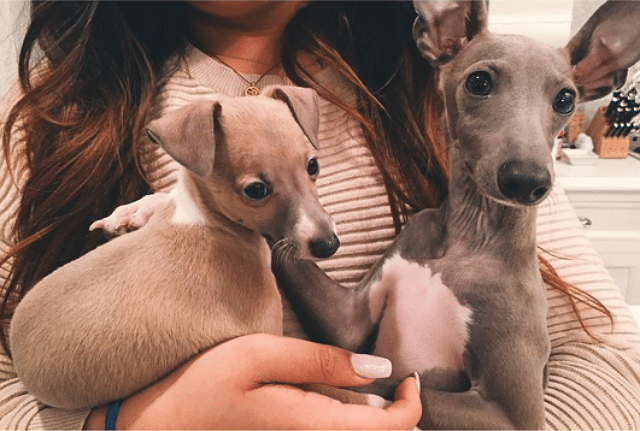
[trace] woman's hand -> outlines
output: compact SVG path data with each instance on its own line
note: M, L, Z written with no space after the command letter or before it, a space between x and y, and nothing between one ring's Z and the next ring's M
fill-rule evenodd
M355 355L342 349L297 339L263 334L255 334L237 338L212 348L190 361L162 380L125 400L121 406L116 426L123 429L194 429L198 428L309 429L409 429L416 425L421 415L421 402L415 378L407 378L397 389L395 402L382 409L363 405L345 404L314 392L307 392L293 385L313 383L340 387L365 385L373 381L372 376L382 377L390 371L387 362L363 355ZM89 429L103 428L105 408L94 409L84 426Z

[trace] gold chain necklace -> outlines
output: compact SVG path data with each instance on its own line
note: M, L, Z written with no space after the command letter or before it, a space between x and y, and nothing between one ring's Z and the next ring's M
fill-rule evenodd
M244 96L256 96L260 94L260 90L257 85L266 75L280 65L280 62L275 64L260 76L257 80L253 81L249 80L234 68L215 54L210 54L221 63L233 71L237 75L242 79L249 85L244 91Z

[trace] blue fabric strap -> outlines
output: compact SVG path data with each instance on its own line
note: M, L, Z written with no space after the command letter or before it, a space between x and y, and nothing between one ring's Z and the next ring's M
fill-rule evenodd
M116 422L119 410L123 400L119 398L119 400L114 401L108 405L107 411L106 413L104 429L107 430L115 430Z

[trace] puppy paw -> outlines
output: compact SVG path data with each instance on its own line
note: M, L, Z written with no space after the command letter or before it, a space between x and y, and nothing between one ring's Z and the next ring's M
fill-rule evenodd
M117 207L112 214L107 217L94 222L89 229L91 231L98 229L102 229L106 236L111 237L119 236L141 228L146 224L157 209L172 198L166 193L156 193L154 194L145 196L137 201Z

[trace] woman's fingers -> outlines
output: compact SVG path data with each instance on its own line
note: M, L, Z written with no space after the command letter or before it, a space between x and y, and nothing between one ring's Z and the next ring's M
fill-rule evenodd
M386 412L392 417L402 419L409 422L411 428L416 426L422 415L422 404L419 375L416 372L413 377L410 377L403 380L396 390L394 396L394 402L385 408ZM407 422L403 422L405 425Z
M414 377L409 377L402 382L397 391L395 401L382 408L358 404L346 404L318 393L306 391L292 386L280 384L267 384L246 394L256 409L261 405L264 410L264 414L258 415L263 418L260 424L262 428L272 428L283 427L293 429L410 429L415 427L421 416L422 408Z
M164 378L126 399L120 410L117 427L134 429L210 429L214 428L279 429L402 429L415 427L421 415L421 403L414 377L409 378L399 384L394 403L372 403L385 408L361 404L349 404L313 391L303 390L299 385L320 385L332 394L338 386L352 386L365 384L374 380L371 376L386 375L390 372L386 361L352 354L345 350L301 340L262 334L239 337L223 343L197 356ZM104 420L104 408L95 411L96 427ZM348 395L360 401L367 401L367 396L348 391Z
M272 413L274 425L286 423L288 428L357 429L404 429L414 427L420 418L422 410L419 391L414 377L407 378L397 388L395 401L383 408L360 404L347 404L321 394L301 389L292 385L316 384L341 387L369 384L376 378L388 377L391 372L391 363L386 359L368 355L357 355L342 349L297 339L260 335L245 346L244 357L254 365L253 377L249 383L247 395L258 405L262 402L266 402L264 407ZM380 406L379 397L357 394L360 403L371 399L373 405ZM286 406L282 410L275 406Z

